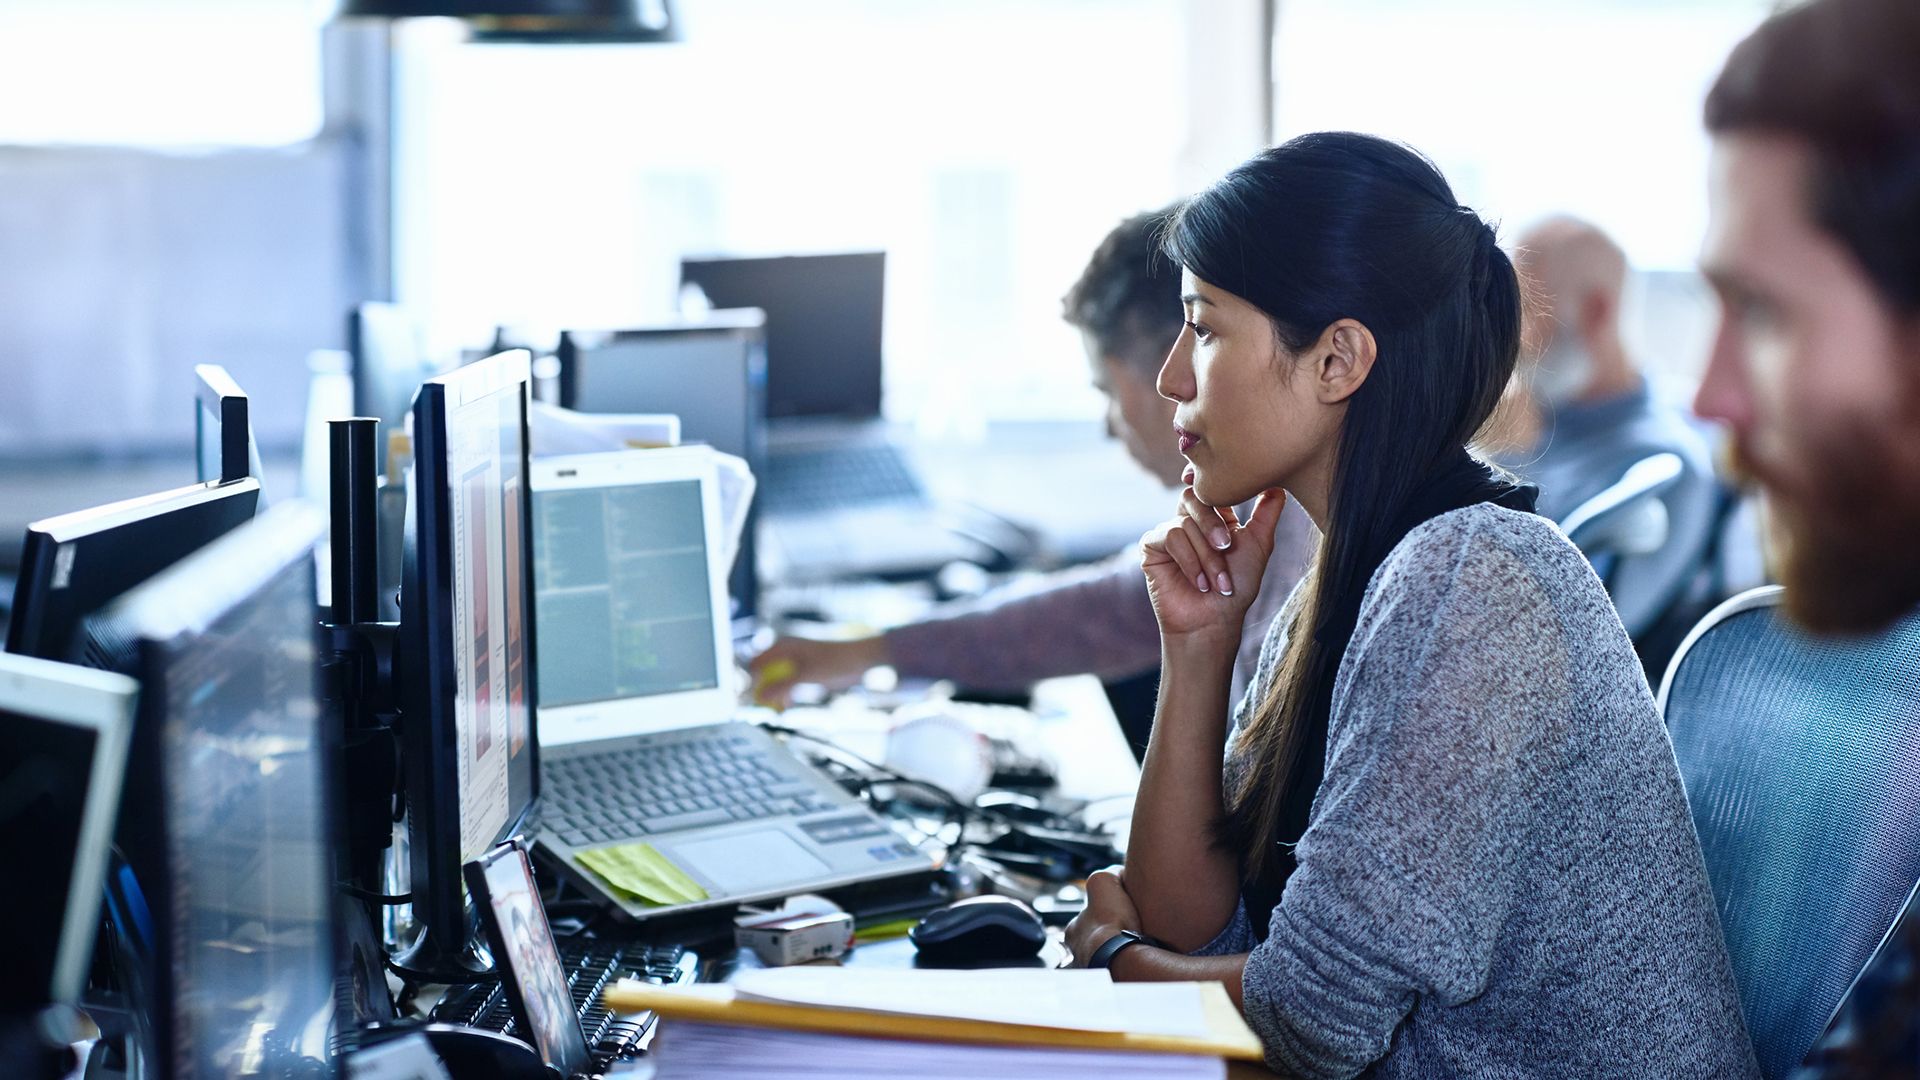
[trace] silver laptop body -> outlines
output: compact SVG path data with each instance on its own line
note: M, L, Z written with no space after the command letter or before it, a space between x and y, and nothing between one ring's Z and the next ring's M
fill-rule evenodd
M934 863L900 838L886 822L755 724L739 721L733 684L717 470L708 447L684 447L538 459L532 465L535 602L541 783L536 855L597 900L633 919L750 902L931 869ZM656 906L620 893L578 860L581 852L634 843L647 843L707 891L704 900Z

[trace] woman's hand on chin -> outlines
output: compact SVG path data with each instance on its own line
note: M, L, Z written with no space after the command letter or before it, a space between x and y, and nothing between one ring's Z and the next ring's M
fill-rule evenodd
M1176 517L1143 537L1143 568L1163 636L1231 631L1236 640L1246 613L1258 592L1273 543L1273 533L1287 496L1280 488L1269 489L1260 495L1249 520L1242 525L1232 507L1207 507L1189 487L1183 489Z

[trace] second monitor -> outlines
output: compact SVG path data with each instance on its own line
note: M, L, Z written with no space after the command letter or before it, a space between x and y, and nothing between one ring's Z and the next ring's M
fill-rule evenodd
M402 600L401 665L410 674L403 689L405 785L412 840L413 911L421 934L396 964L409 973L446 982L466 982L482 975L487 963L474 951L474 930L462 887L462 866L517 832L533 804L538 780L532 725L534 640L530 618L528 452L529 356L517 350L490 357L424 383L415 401L413 486Z
M766 314L768 367L765 415L771 418L826 416L854 419L877 419L881 413L885 252L755 258L686 259L681 264L682 283L698 285L716 308L761 308Z

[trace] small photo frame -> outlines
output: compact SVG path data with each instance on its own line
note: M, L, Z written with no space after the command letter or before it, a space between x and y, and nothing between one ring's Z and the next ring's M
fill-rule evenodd
M500 845L464 866L465 879L487 933L504 992L520 1035L563 1079L585 1072L590 1066L590 1054L523 842L517 838Z

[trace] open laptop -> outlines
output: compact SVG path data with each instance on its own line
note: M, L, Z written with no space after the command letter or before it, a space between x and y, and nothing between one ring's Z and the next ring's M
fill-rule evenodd
M710 448L696 446L535 459L532 469L537 694L542 798L536 854L589 894L631 918L737 904L929 869L934 863L900 839L878 815L794 755L758 725L731 720L737 711L728 625L718 473ZM705 896L653 904L614 887L580 856L645 843L692 881Z
M892 439L882 415L885 256L884 252L753 258L694 258L681 261L682 286L697 286L717 309L758 308L765 312L764 458L756 500L762 512L756 529L765 547L761 560L772 580L803 582L853 575L925 572L957 560L994 563L1007 529L977 513L934 504L910 459Z
M0 917L9 931L0 936L0 968L10 975L0 982L0 1013L28 1014L47 1004L78 1002L90 966L139 684L127 676L25 656L0 653L0 856L7 868L8 886L0 891Z

